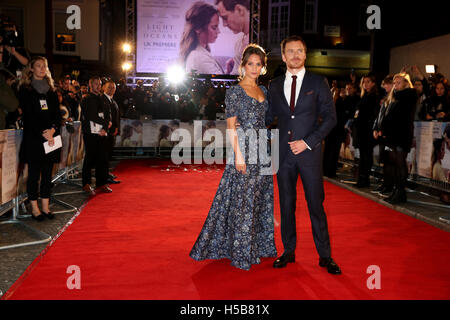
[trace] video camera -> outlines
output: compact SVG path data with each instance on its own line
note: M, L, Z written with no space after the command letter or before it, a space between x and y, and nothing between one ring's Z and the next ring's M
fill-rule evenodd
M9 18L4 16L0 16L0 39L1 37L0 45L4 45L12 47L18 47L19 45L19 39L17 31L15 30L15 26L14 24L10 22Z

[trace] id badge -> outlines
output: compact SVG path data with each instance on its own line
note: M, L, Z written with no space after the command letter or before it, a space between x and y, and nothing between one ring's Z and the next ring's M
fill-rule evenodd
M40 100L41 110L48 110L48 108L47 101L45 100Z

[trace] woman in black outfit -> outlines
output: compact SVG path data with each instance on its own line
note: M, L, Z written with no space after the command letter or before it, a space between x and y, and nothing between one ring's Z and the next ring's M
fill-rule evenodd
M379 94L376 82L376 78L372 75L366 75L361 80L361 99L358 105L353 125L354 135L354 147L359 148L360 154L360 158L358 172L358 180L356 185L358 188L369 187L370 185L370 174L373 163L373 150L375 143L372 130L374 122L378 114L380 107L380 102L381 98Z
M414 118L417 99L417 93L409 79L408 75L402 73L395 75L393 80L394 86L386 101L388 105L388 111L381 126L381 136L384 142L386 154L386 159L385 166L389 168L388 172L392 172L393 176L394 188L392 194L385 200L391 204L406 203L406 193L405 189L408 173L406 161L407 154L409 153L413 141L414 131Z
M46 58L42 57L35 57L29 64L23 73L22 79L19 84L19 104L23 112L23 138L20 151L20 157L22 162L28 164L28 170L27 193L32 206L32 215L33 219L41 221L46 217L50 219L54 218L54 214L49 211L49 203L51 184L51 177L54 164L60 161L60 149L55 150L45 155L44 144L47 140L50 146L54 146L54 137L60 134L61 116L58 99L53 83L54 83L49 70ZM39 208L37 200L39 194L42 200L42 212ZM38 186L39 178L41 177L40 188L38 193Z

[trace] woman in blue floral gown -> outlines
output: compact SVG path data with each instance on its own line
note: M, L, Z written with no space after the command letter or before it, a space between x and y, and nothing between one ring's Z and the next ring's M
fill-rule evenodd
M258 144L251 140L249 132L260 132L265 130L265 113L268 107L267 92L265 87L257 85L258 76L264 73L267 60L264 50L256 44L250 44L244 51L241 63L241 81L227 90L225 101L226 105L227 129L233 149L232 158L229 158L217 191L208 215L199 236L190 253L190 257L196 260L229 258L232 266L249 271L252 264L259 264L261 257L277 257L274 239L273 208L273 176L265 170L269 165L258 155L256 160L254 155L258 153ZM240 124L236 131L236 123Z

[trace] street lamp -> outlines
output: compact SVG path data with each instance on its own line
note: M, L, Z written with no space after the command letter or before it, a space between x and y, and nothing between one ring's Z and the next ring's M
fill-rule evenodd
M131 45L129 43L125 43L122 45L122 49L124 53L129 54L131 51Z
M124 62L122 65L122 67L123 71L127 72L131 69L132 65L130 62Z

